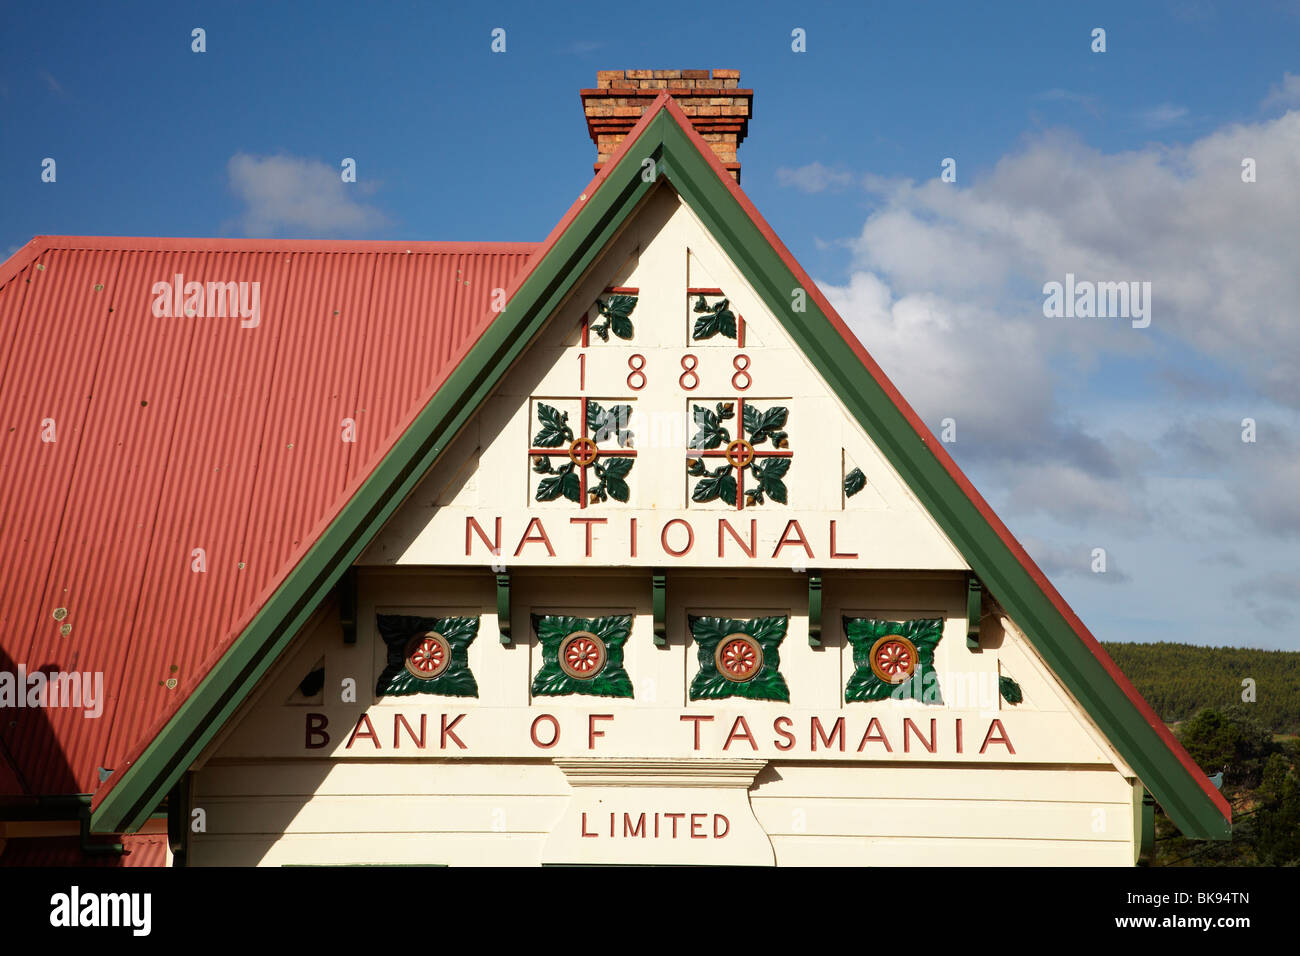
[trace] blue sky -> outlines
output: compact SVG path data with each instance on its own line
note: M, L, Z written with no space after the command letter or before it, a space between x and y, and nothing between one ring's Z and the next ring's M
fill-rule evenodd
M946 416L958 424L951 451L1099 637L1300 649L1300 396L1290 368L1299 352L1300 2L1034 4L903 3L718 5L677 3L603 5L374 3L148 3L8 5L0 22L0 251L7 256L36 234L541 240L588 181L594 156L577 96L601 68L736 68L756 94L749 137L740 150L745 191L935 430ZM1153 324L1044 318L1040 286L1069 272L1100 281L1153 281ZM336 175L342 157L356 158L359 182L344 188ZM937 182L942 158L957 159L957 183ZM1258 182L1241 182L1240 160L1257 159ZM40 182L42 158L57 160L57 183ZM206 29L207 53L190 52L192 28ZM506 53L490 52L492 28L506 29ZM1094 547L1107 549L1107 573L1090 570ZM1239 440L1244 417L1257 420L1257 442ZM1106 53L1090 51L1092 28L1106 29ZM807 53L791 52L793 28L806 30Z

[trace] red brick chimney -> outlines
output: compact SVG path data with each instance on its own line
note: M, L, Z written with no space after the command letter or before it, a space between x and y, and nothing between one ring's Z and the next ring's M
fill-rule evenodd
M597 72L597 88L580 90L590 135L598 150L598 157L594 167L597 172L611 156L660 93L667 91L690 119L695 129L710 146L718 158L739 183L741 166L736 157L737 147L745 138L752 107L753 89L739 89L739 70L714 69L710 77L710 70L618 70Z

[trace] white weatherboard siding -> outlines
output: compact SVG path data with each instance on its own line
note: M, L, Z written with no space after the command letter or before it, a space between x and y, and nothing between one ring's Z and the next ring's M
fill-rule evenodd
M986 602L979 650L966 648L966 563L685 206L666 187L653 195L357 563L357 642L344 643L335 606L324 606L204 755L193 781L191 806L205 811L206 831L191 835L191 864L538 864L548 862L855 864L1130 864L1135 860L1141 786L1017 627ZM789 407L789 501L743 508L691 501L685 467L694 406L743 400L759 408ZM528 452L541 400L580 419L582 394L606 404L631 403L635 458L628 502L536 502ZM623 654L634 698L531 697L542 650L530 626L531 614L631 615L632 629ZM790 701L690 700L687 691L700 663L687 616L789 617L779 655ZM844 687L855 668L841 617L943 619L934 661L943 701L844 702ZM467 654L479 696L373 696L386 653L375 615L475 616L480 629ZM607 287L638 288L634 340L580 343L580 318ZM745 323L746 340L692 341L687 287L721 288ZM654 645L651 568L667 573L667 647ZM511 573L512 643L501 644L493 563ZM822 647L809 646L808 570L822 573ZM1018 681L1025 701L1010 707L996 693L1000 675ZM323 666L325 686L311 699L296 691L303 676ZM843 476L856 466L867 486L851 499L843 494ZM501 547L492 556L478 530Z

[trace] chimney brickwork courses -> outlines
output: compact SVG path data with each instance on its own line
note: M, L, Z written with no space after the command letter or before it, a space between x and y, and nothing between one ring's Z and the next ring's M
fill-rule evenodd
M580 90L590 136L597 147L596 172L609 159L658 95L666 91L672 96L698 132L737 182L740 178L740 164L737 159L737 148L746 136L752 109L753 89L739 89L739 71L731 69L707 70L614 70L597 72L597 88Z

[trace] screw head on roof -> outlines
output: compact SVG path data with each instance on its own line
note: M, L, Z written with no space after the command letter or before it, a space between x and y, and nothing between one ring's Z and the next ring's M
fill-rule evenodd
M71 623L67 622L62 625L60 629L60 634L63 636L67 636L71 633L72 627Z
M67 609L63 607L55 608L52 616L57 621L61 621L65 619L68 613Z
M97 283L94 287L94 291L101 291L104 289L104 285L101 283Z

